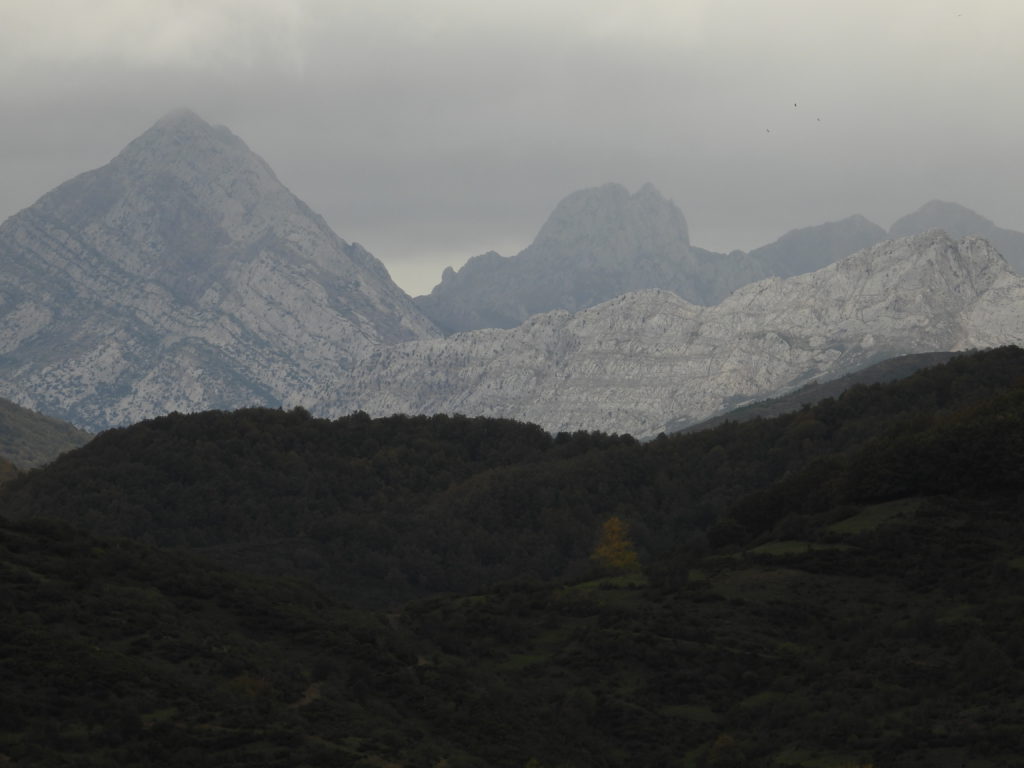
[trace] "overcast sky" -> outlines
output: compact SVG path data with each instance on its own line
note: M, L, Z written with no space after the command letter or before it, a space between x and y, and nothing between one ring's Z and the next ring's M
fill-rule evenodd
M693 244L720 251L764 245L788 230L860 213L885 227L934 197L962 203L1007 228L1024 230L1024 44L1024 3L1014 0L625 0L360 0L0 0L0 220L16 212L62 181L108 162L122 147L172 108L189 106L210 122L227 125L272 166L283 183L325 217L343 239L360 242L385 263L398 283L412 294L428 292L445 265L461 266L470 256L491 249L510 256L528 245L557 201L573 190L617 180L634 190L648 180L685 212Z

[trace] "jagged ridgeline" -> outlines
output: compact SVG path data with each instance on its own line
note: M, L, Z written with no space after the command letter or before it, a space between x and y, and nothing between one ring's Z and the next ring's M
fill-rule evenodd
M361 413L332 421L311 418L305 411L249 410L168 416L102 434L88 445L9 485L0 497L6 516L55 518L99 535L127 536L161 546L186 547L240 567L311 579L323 589L364 604L391 604L417 595L469 591L523 578L570 580L592 572L591 556L600 525L612 515L628 520L635 544L647 562L668 556L681 538L708 529L723 542L729 541L728 525L762 535L782 517L776 512L769 524L727 517L748 494L762 491L783 477L815 477L827 503L844 502L824 492L842 486L823 476L862 461L856 452L871 444L869 455L890 455L871 442L903 439L914 443L926 429L1024 381L1024 351L1006 348L962 357L889 385L854 388L840 397L774 420L725 424L713 430L640 443L631 438L592 433L549 435L535 426L501 420L442 416L371 419Z
M555 436L517 422L442 417L318 420L299 410L175 415L102 434L95 441L16 481L0 495L3 515L29 519L0 523L0 757L19 765L457 766L475 768L765 765L777 768L829 766L1021 766L1024 714L1024 350L1007 348L960 357L892 384L860 386L796 413L640 444L630 438L585 433ZM381 601L443 588L462 590L372 612L339 605L328 591ZM174 554L145 543L99 536L100 531L191 547ZM590 558L611 551L631 554L614 566ZM488 589L518 567L517 578Z

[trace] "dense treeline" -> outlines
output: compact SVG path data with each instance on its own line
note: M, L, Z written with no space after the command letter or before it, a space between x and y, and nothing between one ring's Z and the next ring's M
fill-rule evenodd
M1024 352L1006 349L964 357L894 384L861 388L786 417L638 444L630 438L593 434L549 436L529 424L450 417L316 420L304 413L256 410L168 417L111 433L10 485L0 501L21 523L0 522L0 756L20 765L297 765L555 768L631 766L825 768L853 766L1023 766L1024 724ZM390 604L376 613L337 602L339 593ZM160 542L188 548L192 554L157 549ZM402 595L435 593L401 605Z
M99 435L89 446L11 484L2 503L9 517L55 517L96 534L127 536L155 545L190 548L266 573L303 574L330 589L364 601L401 599L417 593L461 589L530 572L552 577L571 555L586 560L591 535L590 522L561 518L543 530L534 509L495 522L487 507L451 511L443 500L470 479L486 483L489 475L510 467L543 469L573 463L588 453L636 443L632 438L585 434L551 437L535 426L508 421L441 416L370 419L362 413L332 422L314 419L300 409L289 412L252 409L228 413L176 414ZM579 539L569 554L552 558L547 538L558 529L556 540Z
M443 416L370 419L363 413L332 421L314 419L301 409L289 412L260 409L168 416L104 434L46 468L11 483L0 496L0 506L9 517L49 516L97 534L127 536L161 546L186 547L262 573L300 574L327 590L366 605L398 602L419 595L472 590L521 578L577 580L592 570L591 555L601 524L613 515L628 521L642 560L651 561L699 544L701 533L710 529L717 542L768 530L790 515L785 487L765 491L783 477L818 488L819 504L838 503L829 477L852 460L865 473L873 460L875 485L908 454L899 441L915 443L945 420L972 421L971 408L1024 380L1024 351L1008 348L963 357L892 384L855 387L839 397L776 419L726 424L705 432L662 438L643 445L628 437L589 433L548 435L535 426L502 420ZM722 518L738 504L759 510Z

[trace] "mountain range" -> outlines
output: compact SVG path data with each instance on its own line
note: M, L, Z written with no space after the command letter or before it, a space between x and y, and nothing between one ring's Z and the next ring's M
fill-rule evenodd
M632 194L617 183L575 192L560 202L531 245L515 257L485 254L446 274L430 295L411 299L392 282L384 266L360 245L344 241L275 177L268 165L225 127L213 127L186 109L163 117L104 167L75 177L0 225L0 396L94 431L174 411L303 405L318 413L464 412L535 420L549 430L602 429L655 435L665 424L686 425L753 398L761 398L897 354L1013 343L1021 339L1013 303L1019 300L1020 284L993 247L965 235L988 235L1014 264L1024 266L1024 238L954 204L931 202L887 231L859 216L801 229L748 253L712 253L691 244L684 214L649 183ZM956 239L930 231L939 224Z
M634 290L659 289L671 291L689 302L701 305L716 305L737 288L768 277L790 277L820 269L844 257L887 240L942 229L958 239L973 235L987 238L1018 272L1024 275L1024 234L996 227L994 223L958 204L934 201L897 221L888 232L860 215L791 231L771 243L748 252L714 253L691 245L684 214L649 183L632 195L618 183L574 192L559 203L529 247L512 258L492 252L472 258L458 272L449 267L429 295L415 297L416 304L446 333L487 328L513 328L532 315L558 309L574 312Z
M716 303L738 287L767 275L745 253L715 254L690 246L687 223L681 211L648 183L632 195L621 184L610 184L576 192L561 200L530 246L512 259L491 252L471 259L457 273L449 268L430 295L417 297L415 302L441 329L451 332L491 327L512 328L534 315L556 309L572 311L584 309L630 291L657 287L675 292L684 299L699 304Z
M971 237L958 242L939 230L912 237L886 241L819 270L787 279L773 278L740 288L719 304L700 308L667 291L633 292L575 314L559 311L536 315L514 330L480 330L432 340L383 347L356 365L336 389L336 400L327 402L325 413L344 413L358 408L372 414L449 412L523 418L556 432L601 429L643 436L658 434L671 417L678 426L700 421L722 411L821 378L834 377L889 357L915 352L969 349L1024 342L1024 279L1014 273L986 240Z

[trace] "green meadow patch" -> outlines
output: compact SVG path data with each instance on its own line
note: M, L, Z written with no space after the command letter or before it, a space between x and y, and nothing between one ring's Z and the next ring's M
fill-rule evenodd
M859 512L827 527L827 531L845 534L858 534L874 530L884 523L899 517L910 517L920 508L923 499L915 497L895 500L862 508Z

